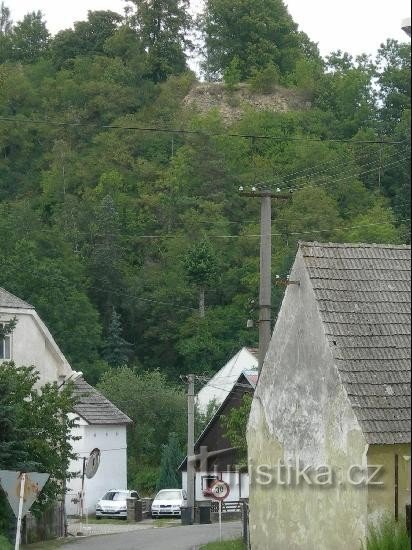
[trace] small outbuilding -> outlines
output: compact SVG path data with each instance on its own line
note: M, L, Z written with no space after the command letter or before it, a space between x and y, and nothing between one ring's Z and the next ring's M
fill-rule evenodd
M250 489L250 514L251 546L253 550L360 550L366 538L369 524L380 522L386 514L404 521L406 505L410 504L411 410L410 374L411 346L411 250L408 246L301 243L291 273L288 286L254 398L248 429Z

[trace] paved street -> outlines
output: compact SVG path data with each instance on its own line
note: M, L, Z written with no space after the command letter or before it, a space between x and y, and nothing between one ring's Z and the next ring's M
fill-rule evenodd
M93 537L75 541L64 546L64 550L182 550L192 550L203 544L219 540L219 525L195 525L197 526L183 527L160 528L114 535L109 535L102 537ZM241 537L241 525L236 521L235 523L228 523L223 525L223 536L225 540L229 540Z

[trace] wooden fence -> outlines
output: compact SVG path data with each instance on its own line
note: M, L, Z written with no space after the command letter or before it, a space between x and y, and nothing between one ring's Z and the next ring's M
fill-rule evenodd
M36 542L41 542L63 537L65 536L65 525L64 508L61 504L56 506L46 511L38 518L29 512L24 519L22 530L22 542L25 544L30 544Z

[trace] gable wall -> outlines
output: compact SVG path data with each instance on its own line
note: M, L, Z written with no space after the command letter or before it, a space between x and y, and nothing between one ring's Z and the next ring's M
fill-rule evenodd
M255 396L248 428L251 526L252 550L348 550L359 550L367 528L367 488L341 485L336 480L332 487L310 486L304 483L295 486L295 472L291 470L291 484L279 486L276 468L280 461L296 466L296 460L304 467L318 468L323 465L330 465L339 481L353 464L366 465L367 445L335 367L320 318L310 280L300 254L298 254L291 276L292 280L300 280L301 285L288 287ZM264 470L272 475L272 480L260 474ZM287 482L284 471L281 478Z
M17 319L17 325L11 336L12 346L12 356L11 360L15 362L16 366L35 366L40 374L39 387L49 382L57 382L62 381L60 377L71 373L70 367L57 355L47 337L42 331L36 318L34 311L30 310L26 313L17 311L15 312L5 309L0 309L0 321L6 321L16 317Z

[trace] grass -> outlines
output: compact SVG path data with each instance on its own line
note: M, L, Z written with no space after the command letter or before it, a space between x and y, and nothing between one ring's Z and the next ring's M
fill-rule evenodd
M30 545L22 546L22 549L27 550L55 550L59 548L65 544L69 540L55 540L53 541L49 541L36 543Z
M201 547L201 550L245 550L245 546L243 542L241 540L238 540L234 541L230 541L219 543L212 543Z
M398 523L393 520L385 520L380 527L371 529L370 532L365 550L410 550L411 546L411 541L408 535L405 524Z

